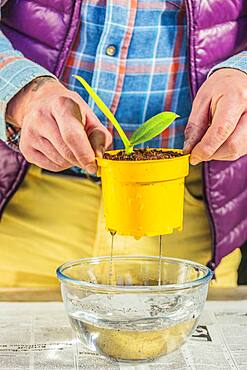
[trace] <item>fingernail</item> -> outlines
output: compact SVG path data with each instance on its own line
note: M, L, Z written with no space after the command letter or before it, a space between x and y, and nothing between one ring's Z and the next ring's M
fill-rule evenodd
M190 146L189 142L185 142L184 145L183 150L184 154L188 154L189 153L191 149L191 144Z
M95 174L97 171L97 166L93 164L88 164L90 165L86 166L86 170L88 173Z
M100 157L101 158L102 158L105 152L105 149L103 145L100 146L100 147L96 149L96 156Z
M196 165L200 163L202 161L197 157L191 157L190 160L190 164L192 165Z

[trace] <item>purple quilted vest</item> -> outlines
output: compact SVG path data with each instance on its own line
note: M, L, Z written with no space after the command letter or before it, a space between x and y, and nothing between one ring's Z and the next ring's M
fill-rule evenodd
M82 0L55 0L51 1L43 0L28 1L20 0L9 0L2 12L2 30L12 42L15 48L22 51L24 55L47 68L58 76L61 74L76 33L80 17L80 9ZM191 87L193 97L206 77L208 72L212 66L243 50L247 50L247 5L245 0L186 0L188 31L189 63ZM241 245L247 240L247 156L233 162L213 161L204 164L204 179L205 199L211 224L213 239L212 259L208 264L213 269L217 266L222 258ZM22 156L9 149L5 144L0 143L0 212L17 189L25 175L28 166Z

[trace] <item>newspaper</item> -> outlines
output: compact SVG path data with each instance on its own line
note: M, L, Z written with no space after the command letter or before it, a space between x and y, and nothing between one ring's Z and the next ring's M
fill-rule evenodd
M179 350L149 364L129 365L112 362L92 352L78 343L72 332L65 314L62 303L0 303L0 370L69 370L73 369L77 370L110 369L148 370L171 369L177 370L188 369L196 370L231 369L247 370L247 300L245 301L207 302L197 329L187 343Z

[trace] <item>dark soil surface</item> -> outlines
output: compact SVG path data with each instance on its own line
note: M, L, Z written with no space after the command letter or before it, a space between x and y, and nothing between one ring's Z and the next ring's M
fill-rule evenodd
M123 161L131 161L150 160L165 159L169 159L182 156L183 154L170 150L171 151L164 151L157 149L153 149L149 150L145 149L134 149L134 151L130 154L129 155L124 152L126 151L121 151L116 154L113 154L105 153L104 156L105 159Z

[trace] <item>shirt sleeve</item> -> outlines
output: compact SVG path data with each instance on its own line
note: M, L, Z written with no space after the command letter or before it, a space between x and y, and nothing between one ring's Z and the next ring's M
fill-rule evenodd
M247 51L243 51L218 64L211 69L208 75L209 76L214 72L219 69L226 68L230 68L237 69L246 73L247 75Z
M55 78L56 77L47 70L41 66L24 57L22 53L18 51L13 48L10 42L4 35L0 30L0 139L6 141L7 141L7 137L6 122L5 117L7 104L21 89L33 80L38 77L45 76L50 76Z

